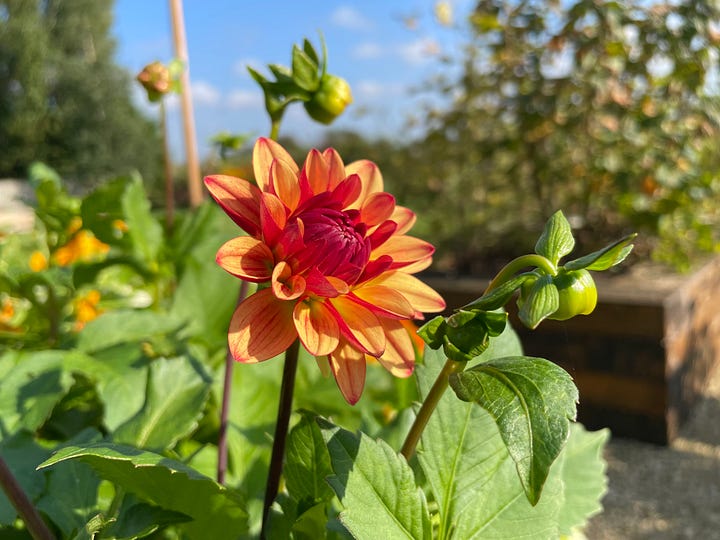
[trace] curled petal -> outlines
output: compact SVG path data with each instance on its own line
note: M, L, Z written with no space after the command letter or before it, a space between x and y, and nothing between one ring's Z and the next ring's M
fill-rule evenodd
M266 242L270 245L275 245L280 238L287 221L287 216L285 206L279 198L269 193L262 193L261 197L260 212L262 231L263 236Z
M205 177L204 182L211 195L234 222L251 236L259 236L261 228L261 223L259 209L259 204L261 192L257 187L242 179L226 175L214 175Z
M298 169L297 165L287 151L279 144L273 140L261 137L257 141L253 149L253 167L256 181L261 191L268 191L270 183L270 170L273 160L277 159L284 162L293 172L297 173Z
M341 208L346 208L357 200L361 193L362 189L362 183L357 173L349 176L337 185L333 192L333 199L341 203Z
M352 293L369 306L376 309L385 312L384 315L392 315L403 318L412 318L416 311L407 299L398 291L382 285L370 285L356 288Z
M228 338L229 349L233 357L237 361L245 363L257 363L271 358L285 351L298 336L293 323L293 303L277 300L270 289L264 289L252 295L239 304L234 313L230 323Z
M328 300L336 312L341 332L350 343L354 345L363 352L376 357L382 355L385 347L385 337L378 318L368 309L346 296L341 296Z
M308 154L302 170L300 174L302 179L305 181L314 195L328 191L329 185L329 169L328 164L322 154L317 149L312 149Z
M291 213L297 208L300 200L300 189L296 173L289 164L279 159L274 159L270 168L270 184L272 188L272 192L281 200Z
M377 192L367 196L360 209L361 216L361 220L370 227L377 225L388 219L393 213L395 206L395 198L391 194L383 192Z
M334 190L338 185L346 176L344 164L342 158L336 150L332 148L328 148L323 152L322 156L326 164L328 180L328 190Z
M416 213L405 207L396 205L393 213L390 218L393 221L398 225L396 233L398 235L402 235L408 232L416 222Z
M316 267L312 267L305 277L308 292L320 297L329 298L337 297L341 294L346 294L349 290L348 285L341 279L330 276L324 276Z
M221 246L216 255L216 262L225 270L231 274L246 280L257 283L269 280L272 274L272 269L274 265L273 255L269 248L261 241L251 237L244 236L232 239Z
M396 231L397 225L393 220L388 220L380 224L370 236L369 238L372 249L375 249L389 239Z
M430 258L434 252L434 247L430 243L414 237L402 235L404 236L393 236L373 250L372 254L373 258L386 254L392 257L393 261L392 268L400 268L407 265Z
M415 277L400 271L394 271L385 273L368 283L367 286L382 285L400 292L410 303L417 312L422 313L430 313L443 311L446 306L445 302L439 294L430 287Z
M339 388L345 399L349 404L354 405L359 399L363 391L365 382L366 366L364 354L356 349L346 342L342 342L335 352L329 356L330 366Z
M293 275L290 265L286 261L282 261L274 267L272 274L272 290L275 296L280 300L293 300L298 298L306 291L306 282L305 278L299 275Z
M325 306L322 302L310 300L298 302L293 313L295 328L304 347L314 356L323 356L332 353L338 346L340 333L338 323L332 311Z
M375 163L367 160L360 160L346 165L345 169L346 175L354 174L358 174L362 182L363 189L359 198L349 207L354 208L360 208L367 196L373 193L383 191L383 179L379 169Z
M408 331L401 321L381 318L381 323L384 329L386 337L386 348L385 352L378 360L384 368L396 377L405 378L410 376L414 370L415 360L415 351L411 337L408 333Z

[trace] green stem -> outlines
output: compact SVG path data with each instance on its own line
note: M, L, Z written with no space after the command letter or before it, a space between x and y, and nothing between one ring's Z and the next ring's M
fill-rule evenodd
M267 522L271 506L277 494L283 467L283 460L290 419L295 379L298 361L299 341L295 341L286 352L281 386L276 425L265 495L261 533L260 537L265 538Z
M34 540L55 540L55 537L48 528L31 502L19 484L4 460L0 457L0 486L10 502L26 526L28 531Z
M528 254L516 258L504 266L493 279L484 292L485 295L511 278L521 270L525 268L533 266L541 269L553 276L557 275L557 267L549 260L545 257L537 254Z
M280 119L274 119L276 120L272 120L271 126L270 139L277 141L279 134L280 123Z
M449 377L454 373L458 373L464 370L466 363L448 359L442 369L424 400L412 426L406 438L401 450L401 454L408 460L414 454L416 446L428 421L449 385Z

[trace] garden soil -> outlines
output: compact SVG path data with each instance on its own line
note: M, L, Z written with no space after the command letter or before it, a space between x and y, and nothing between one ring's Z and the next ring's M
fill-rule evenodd
M619 438L612 438L606 450L608 465L609 489L603 501L604 512L592 518L584 533L589 540L668 540L685 539L720 540L720 369L716 369L703 395L675 441L666 447Z

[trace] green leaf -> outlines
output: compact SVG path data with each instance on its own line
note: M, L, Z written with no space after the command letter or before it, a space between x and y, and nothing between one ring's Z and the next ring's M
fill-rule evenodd
M631 234L599 250L574 260L568 262L563 266L568 270L585 269L599 271L605 270L622 262L629 254L633 250L633 245L629 244L637 235Z
M578 392L570 376L562 368L544 359L524 356L515 356L490 360L450 377L450 385L461 400L475 402L490 413L495 420L510 454L516 464L517 471L528 499L534 505L538 502L551 465L562 449L567 439L570 420L575 420Z
M147 197L141 180L138 175L134 175L128 183L122 197L122 205L126 223L133 247L134 254L151 270L156 270L159 256L163 241L163 228L151 213L150 203Z
M100 483L100 479L88 465L84 463L75 461L65 463L45 473L47 477L47 486L42 496L36 503L36 507L51 519L54 524L58 527L65 537L70 537L72 532L82 529L91 518L101 510L98 506L98 487ZM80 433L64 446L85 444L98 441L101 437L100 433L92 428ZM46 455L41 459L47 459Z
M432 530L426 500L421 490L416 486L413 473L405 460L381 440L374 441L364 434L355 435L324 420L318 420L329 450L334 476L328 479L344 507L339 519L355 538L378 539L430 539Z
M114 522L114 518L107 519L101 514L97 514L90 519L72 538L72 540L96 540L97 536L105 527Z
M427 345L433 349L437 349L442 346L447 325L443 316L436 316L422 326L417 330L418 335L427 343Z
M556 266L561 258L571 252L575 244L570 225L562 212L558 209L549 219L546 223L544 230L537 242L535 248L536 253L547 258Z
M313 62L312 58L296 45L294 45L292 51L292 77L294 82L301 88L310 92L314 92L318 89L320 82L318 71L319 66L317 62Z
M335 495L325 479L333 473L330 462L330 457L321 432L315 419L315 415L311 413L304 413L301 420L291 431L288 437L284 473L288 492L300 505L301 511L319 503L331 500Z
M142 409L132 418L118 428L114 434L114 440L119 443L126 443L139 447L160 450L171 448L178 440L190 434L196 429L210 391L210 380L189 357L184 356L170 359L160 358L155 360L150 364L145 395L146 399Z
M306 37L303 41L303 50L307 56L311 59L313 63L319 66L320 60L318 55L315 49L309 40Z
M146 341L154 336L169 334L176 331L182 326L183 322L165 313L146 310L116 310L105 313L88 323L79 334L77 346L82 351L91 353L120 344L135 341Z
M161 455L127 446L107 443L99 443L84 447L71 446L60 450L39 466L43 469L72 460L79 460L90 465L101 477L116 484L145 502L188 515L194 520L178 526L192 539L225 538L229 530L240 536L247 531L247 514L242 500L239 495L181 463Z
M67 351L37 351L4 354L0 359L0 371L5 373L0 380L0 426L2 435L11 434L23 429L33 432L40 428L50 416L54 408L70 390L74 382L70 372L62 368L64 360L70 361L74 354Z
M124 222L126 218L122 204L123 196L129 183L134 181L133 177L120 177L99 186L82 200L81 213L83 227L91 230L96 237L103 242L116 245L129 245L129 238L115 227L115 221L120 219Z
M104 530L102 536L116 540L133 540L147 536L170 525L188 522L193 519L183 513L165 509L157 506L141 502L137 503L134 497L125 496L117 520Z
M498 309L504 306L511 297L515 291L519 289L527 279L537 276L532 272L527 272L514 277L498 286L488 293L484 294L479 298L463 307L462 309L471 310L476 309L490 311Z
M467 311L458 311L447 319L447 326L444 338L444 352L450 358L456 361L466 362L478 356L488 347L490 338L499 335L504 329L507 319L507 312Z
M36 500L46 488L46 479L45 475L36 471L35 467L49 455L48 450L39 446L33 439L31 434L27 432L21 432L0 441L0 454L20 486L28 497L32 500ZM2 490L0 490L0 525L10 525L14 523L17 513Z
M561 466L565 490L564 504L560 512L560 533L569 536L576 530L580 530L586 525L589 518L602 511L601 501L607 490L608 482L606 474L606 464L602 457L603 449L610 436L609 430L605 429L594 432L588 432L580 424L572 423L567 443L558 461Z
M534 282L526 298L518 302L520 308L518 314L520 321L526 326L531 329L535 328L547 317L553 314L559 307L559 291L553 281L552 275L544 274Z
M422 434L417 456L436 504L438 515L433 518L437 525L436 538L442 540L453 538L467 540L489 538L517 539L524 538L557 540L557 517L562 504L562 485L557 475L547 481L542 499L534 508L526 498L513 461L491 416L477 405L461 401L450 392L445 392ZM416 367L417 378L422 397L427 394L444 362L439 352L426 351L426 365ZM514 335L510 330L492 342L498 342L496 352L502 354L516 352L517 344ZM479 360L483 362L493 361L489 350Z

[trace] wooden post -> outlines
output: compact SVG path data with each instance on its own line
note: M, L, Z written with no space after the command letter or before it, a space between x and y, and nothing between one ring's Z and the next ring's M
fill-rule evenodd
M183 64L183 70L180 76L182 113L183 117L183 127L188 175L189 199L192 207L196 207L202 202L203 198L197 149L190 83L188 56L182 6L182 0L170 0L171 17L175 55Z

